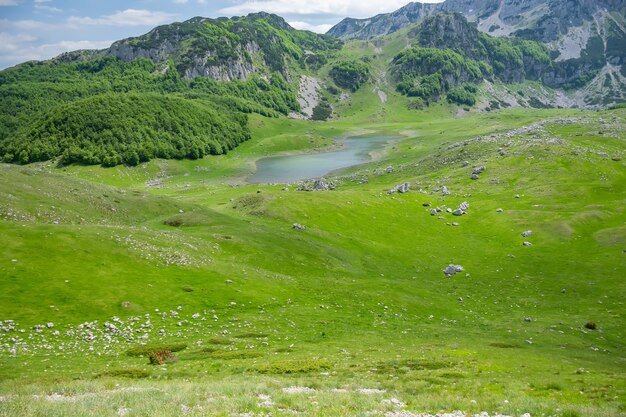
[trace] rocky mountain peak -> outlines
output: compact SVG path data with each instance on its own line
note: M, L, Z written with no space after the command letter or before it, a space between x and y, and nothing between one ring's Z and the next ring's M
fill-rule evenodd
M421 47L460 49L464 51L468 51L476 47L479 40L479 32L474 24L469 23L460 13L452 12L442 12L425 18L419 26L409 33L409 37L415 37Z

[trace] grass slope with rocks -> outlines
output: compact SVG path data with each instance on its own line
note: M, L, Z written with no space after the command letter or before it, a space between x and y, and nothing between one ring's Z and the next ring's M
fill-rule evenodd
M408 100L391 91L385 104L372 89L362 88L335 109L341 117L325 124L252 115L249 124L252 138L227 154L192 160L155 160L132 167L0 165L1 300L0 305L0 415L214 415L409 416L457 410L470 414L552 416L613 416L625 413L626 383L624 376L624 273L626 269L624 110L596 112L576 110L510 110L457 117L456 107L442 103L423 111L408 110ZM335 191L296 192L297 185L249 185L245 180L259 158L270 155L309 152L331 146L339 136L381 133L402 137L377 153L377 161L334 173ZM464 270L448 276L444 271L451 264ZM407 182L409 192L389 192ZM306 226L305 230L292 229L294 222ZM449 213L464 205L460 216Z

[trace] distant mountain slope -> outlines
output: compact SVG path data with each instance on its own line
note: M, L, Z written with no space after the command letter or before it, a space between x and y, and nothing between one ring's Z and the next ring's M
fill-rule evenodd
M200 158L205 155L225 153L250 137L245 113L254 112L272 117L300 110L291 78L307 68L323 65L328 57L341 48L342 42L332 37L293 29L279 16L258 12L245 17L211 19L199 18L157 27L145 35L116 42L107 50L70 52L46 62L28 62L0 72L0 160L23 163L53 159L62 164L72 163L114 165L122 163L132 165L154 158Z
M340 48L341 43L332 37L293 29L280 16L264 13L257 13L242 17L213 19L196 17L184 22L160 26L144 35L115 42L106 52L125 61L130 61L137 58L148 58L155 62L163 62L169 59L174 60L181 76L188 79L203 76L222 81L245 80L252 74L267 74L277 71L289 80L289 66L291 62L302 60L308 54L320 54Z
M452 0L447 0L439 4L412 2L392 13L382 14L366 19L346 18L329 30L326 34L346 40L351 39L365 40L391 33L439 12L454 12L462 14L468 21L477 23L479 30L497 36L515 35L544 42L553 42L569 32L571 28L579 27L594 20L595 14L618 14L623 18L626 11L626 3L622 0Z
M448 0L438 4L410 3L394 12L375 16L368 19L357 19L347 18L329 30L328 34L345 40L354 39L367 40L392 33L442 12L458 12L475 25L479 31L498 37L512 37L542 42L550 49L552 57L557 64L544 74L543 81L551 87L577 89L587 103L603 103L626 100L626 2L622 0Z

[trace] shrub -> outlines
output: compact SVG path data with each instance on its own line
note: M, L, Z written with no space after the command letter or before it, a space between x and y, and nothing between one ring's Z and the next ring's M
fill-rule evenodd
M589 321L585 323L584 327L591 330L595 330L597 327L596 323L593 321Z
M181 343L183 344L174 344L152 345L141 345L130 349L126 352L128 356L144 356L154 352L164 351L175 352L181 351L187 348L187 344Z
M325 121L331 116L332 112L332 108L326 101L321 101L313 110L311 119L317 121Z
M410 110L421 110L428 106L428 101L423 100L423 99L418 97L408 102L407 107Z
M329 74L337 86L354 91L356 91L363 84L369 80L370 72L369 64L354 60L352 61L346 61L336 64L331 70Z
M149 358L150 364L155 365L162 365L168 362L175 362L177 359L175 355L171 351L167 350L161 350L149 353Z
M463 105L473 106L476 102L475 94L477 91L476 85L466 84L461 87L456 87L447 92L447 96L448 102Z

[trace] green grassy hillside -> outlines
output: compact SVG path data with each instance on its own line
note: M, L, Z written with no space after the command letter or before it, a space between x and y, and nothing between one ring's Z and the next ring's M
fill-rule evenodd
M204 156L226 153L250 137L246 118L242 115L213 106L198 100L187 100L179 97L154 94L118 94L94 96L56 108L3 142L0 152L4 152L6 162L19 162L23 164L30 162L51 160L60 157L59 164L99 164L110 167L122 163L133 166L157 157L164 158L183 158L198 159Z
M378 96L366 89L356 93L341 120L324 124L253 116L250 122L252 139L225 155L195 160L156 160L131 168L25 166L1 165L0 205L2 298L0 312L6 330L0 333L1 415L215 415L360 415L411 415L442 410L540 416L613 416L625 413L624 332L626 185L623 109L605 112L516 110L457 118L443 105L415 114L398 101L375 105ZM379 153L379 161L338 172L336 191L297 192L294 186L247 185L243 180L261 156L305 151L325 146L343 134L362 134L379 132L402 137ZM178 360L162 366L148 365L148 352L170 349ZM467 214L457 217L445 211L468 201ZM394 185L409 182L409 193L386 194ZM452 263L465 270L447 278L442 270ZM143 358L125 353L145 344ZM486 166L475 181L470 178L474 167ZM293 230L292 223L305 224L306 230ZM593 321L595 330L583 327Z
M278 54L293 78L268 67L243 81L220 82L204 77L184 79L173 61L138 59L128 62L105 56L71 56L45 63L28 63L0 73L0 157L16 164L0 163L0 416L352 416L421 417L461 410L452 417L464 415L532 417L610 417L626 415L626 281L626 110L504 109L512 101L556 93L536 82L502 83L507 76L478 84L483 68L465 51L407 48L417 37L409 27L383 39L349 42L341 51L313 36L285 29L265 14L253 22L193 20L126 41L127 46L150 49L169 28L184 31L177 59L224 36L234 42L222 45L227 59L255 28L285 48L289 56ZM313 192L299 191L300 184L253 184L249 180L261 158L338 150L344 137L386 136L396 138L372 152L372 161L327 174L335 189ZM332 115L326 123L284 117L300 107L295 94L299 75L319 78L324 106ZM395 63L412 72L406 88L425 89L427 73L439 71L438 92L421 101L396 88L399 79L389 66ZM531 44L506 41L493 47L510 68ZM266 53L248 58L261 66Z

